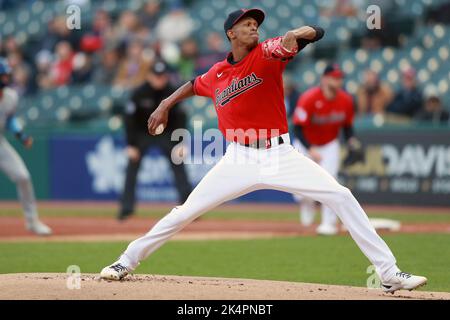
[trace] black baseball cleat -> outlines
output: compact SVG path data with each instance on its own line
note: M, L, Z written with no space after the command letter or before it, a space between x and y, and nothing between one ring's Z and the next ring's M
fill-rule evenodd
M135 213L131 210L121 210L117 216L117 218L119 221L123 221L127 219Z
M129 274L130 270L130 269L118 261L102 269L100 276L102 279L109 280L113 280L118 281L125 277L125 276Z

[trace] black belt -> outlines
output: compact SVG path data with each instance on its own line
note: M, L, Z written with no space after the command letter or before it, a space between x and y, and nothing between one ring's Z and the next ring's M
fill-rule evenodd
M246 147L248 147L258 149L268 149L276 145L280 145L284 143L286 143L285 142L282 137L283 136L280 136L276 137L268 139L260 139L248 144L238 143ZM276 139L274 144L272 140L272 139L277 138L279 138L277 140Z

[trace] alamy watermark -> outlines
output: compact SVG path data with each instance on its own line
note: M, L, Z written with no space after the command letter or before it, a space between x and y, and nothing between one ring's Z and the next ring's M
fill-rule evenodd
M381 29L381 9L379 6L375 5L370 5L369 7L368 5L366 12L367 16L366 21L366 25L369 30L380 29Z
M376 269L374 265L371 265L366 269L366 273L370 275L369 276L366 281L366 284L367 288L372 289L377 289L381 288L381 281L379 277L376 272Z
M66 282L66 287L70 290L77 290L81 289L81 270L79 266L77 265L71 265L67 267L66 273L68 276Z
M70 30L80 30L81 28L81 8L77 5L72 5L74 4L67 6L66 13L67 17L66 18L66 27Z
M279 156L278 152L269 152L278 146L277 139L281 134L279 129L256 129L252 128L246 129L225 129L225 136L218 128L212 128L203 130L203 122L199 121L194 121L194 128L192 132L184 128L180 128L173 131L170 138L176 144L171 153L171 160L175 165L184 164L200 164L213 165L222 160L223 162L236 165L259 164L261 174L274 174L278 172L279 166ZM289 143L285 135L283 143ZM240 143L232 141L240 141Z
M81 30L81 8L77 5L73 4L66 7L66 14L67 16L66 21L66 25L69 30ZM369 30L381 29L381 8L377 5L369 5L366 10L367 17L366 20L366 25Z

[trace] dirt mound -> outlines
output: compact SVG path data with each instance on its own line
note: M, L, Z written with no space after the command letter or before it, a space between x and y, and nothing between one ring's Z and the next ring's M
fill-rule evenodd
M340 300L353 299L357 300L376 299L445 299L450 300L450 293L439 292L407 291L400 291L393 295L385 294L378 289L369 289L357 287L301 283L278 281L238 279L151 275L133 275L119 282L113 282L101 280L95 274L83 274L78 278L71 278L66 274L49 273L51 274L36 273L32 274L8 274L0 275L0 282L2 286L0 293L0 299L4 300L19 299L44 299L57 300L90 299L95 300L112 299L191 300L236 300L306 300L319 299L326 300L333 299Z

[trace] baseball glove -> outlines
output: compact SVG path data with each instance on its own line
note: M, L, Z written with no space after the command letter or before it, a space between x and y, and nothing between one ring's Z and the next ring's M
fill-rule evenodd
M348 145L348 151L346 156L343 161L343 167L345 168L353 165L360 162L364 162L365 160L365 151L360 142L358 141L355 142Z

